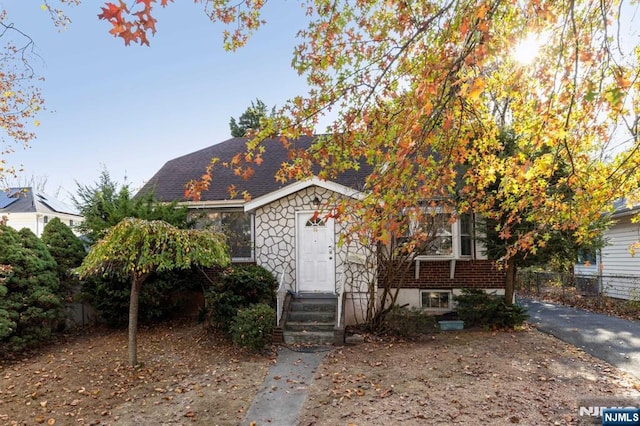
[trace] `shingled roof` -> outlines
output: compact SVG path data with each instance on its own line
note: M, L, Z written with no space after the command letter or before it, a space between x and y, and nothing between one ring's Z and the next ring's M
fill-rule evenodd
M35 190L31 187L13 187L0 190L0 216L5 213L57 213L80 216L76 208L61 201L52 196L46 194Z
M185 184L191 180L201 178L212 158L218 158L220 163L229 162L238 153L244 152L248 138L233 138L169 161L143 186L139 193L153 191L158 201L190 201L184 198ZM213 178L209 189L201 193L201 201L218 201L231 199L228 192L229 186L233 184L238 192L238 201L242 200L242 192L246 190L253 199L277 190L291 183L283 183L275 181L275 175L282 163L288 161L288 150L283 147L278 138L264 140L265 151L263 155L263 161L261 165L254 165L254 175L247 180L235 175L232 169L223 167L214 167ZM355 189L361 189L367 176L370 172L370 167L361 167L358 171L350 170L340 175L334 182ZM302 137L292 142L292 147L298 149L308 149L315 137Z

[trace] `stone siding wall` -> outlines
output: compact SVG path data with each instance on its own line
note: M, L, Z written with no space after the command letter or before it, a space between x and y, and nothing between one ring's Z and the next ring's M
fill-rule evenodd
M326 189L318 187L310 187L275 201L256 210L255 215L255 243L256 263L271 271L279 280L284 272L285 287L295 292L296 286L296 211L313 211L315 207L312 202L316 196L323 206L335 204L336 197L341 196ZM374 272L369 251L356 242L345 244L339 244L340 236L346 231L346 226L336 219L335 228L335 252L336 286L344 285L346 291L366 291L366 286L370 280L374 278Z

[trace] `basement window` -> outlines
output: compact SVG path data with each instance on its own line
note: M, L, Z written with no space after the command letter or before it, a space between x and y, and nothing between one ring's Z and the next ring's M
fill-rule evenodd
M449 291L431 290L421 291L421 307L424 309L451 310L451 292Z

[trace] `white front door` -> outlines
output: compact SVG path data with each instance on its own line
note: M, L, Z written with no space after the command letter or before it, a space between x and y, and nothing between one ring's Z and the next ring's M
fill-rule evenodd
M330 218L328 219L322 214L315 217L314 213L308 213L298 212L296 218L297 259L296 263L297 271L297 288L299 292L320 292L335 293L334 221Z

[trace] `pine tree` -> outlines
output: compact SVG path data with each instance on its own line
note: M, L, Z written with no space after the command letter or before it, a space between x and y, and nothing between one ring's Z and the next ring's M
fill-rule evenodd
M58 218L53 218L48 222L43 231L41 238L46 245L49 252L53 257L57 264L57 275L60 281L60 294L64 299L68 299L79 282L71 270L79 266L86 255L86 251L83 242L73 232L73 231Z
M0 284L0 317L0 345L3 351L20 351L37 345L51 336L52 330L64 318L64 313L59 295L59 282L56 272L57 264L47 249L46 245L27 228L18 232L4 225L0 225L0 264L10 265L12 269L5 281Z

